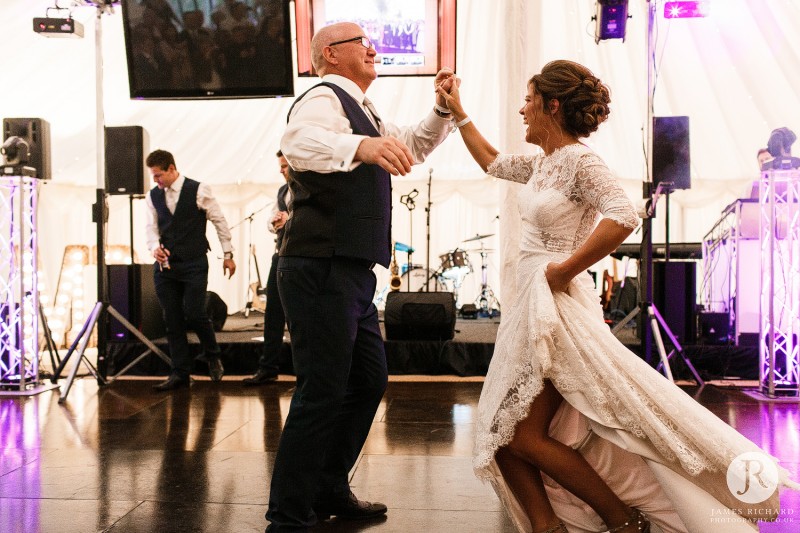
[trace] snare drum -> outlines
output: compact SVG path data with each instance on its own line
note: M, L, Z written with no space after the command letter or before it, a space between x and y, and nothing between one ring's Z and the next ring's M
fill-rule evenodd
M455 249L439 256L441 263L440 269L444 278L453 279L461 278L472 272L472 269L467 252L465 250Z

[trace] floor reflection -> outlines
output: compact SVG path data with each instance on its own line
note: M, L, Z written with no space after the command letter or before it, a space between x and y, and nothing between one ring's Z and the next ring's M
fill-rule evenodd
M0 398L0 531L14 533L116 531L128 533L177 532L263 532L271 467L295 382L285 379L265 387L245 388L238 380L196 381L190 389L166 394L153 393L151 380L121 380L99 390L93 379L76 380L66 405L59 405L57 391L28 398ZM407 532L412 531L514 532L490 488L475 479L470 466L475 412L482 383L473 381L423 382L392 381L377 414L362 456L352 475L352 485L360 497L386 502L391 507L387 521L356 525L331 521L320 526L319 531ZM709 386L701 390L686 388L705 406L782 461L795 477L800 477L800 416L797 404L760 403L734 389ZM783 493L783 507L799 514L796 520L760 526L763 532L776 533L800 531L800 494Z
M39 487L41 483L39 455L39 433L38 398L32 398L27 401L7 400L0 399L0 476L19 470L26 472L21 480L26 486ZM39 518L41 514L39 493L34 493L33 497L25 499L13 499L0 507L0 531L11 531L20 524L35 531L40 529Z

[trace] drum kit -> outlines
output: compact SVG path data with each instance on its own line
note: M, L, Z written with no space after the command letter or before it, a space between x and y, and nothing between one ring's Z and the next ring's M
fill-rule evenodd
M476 235L463 241L463 243L479 241L480 247L471 249L457 248L439 255L440 266L435 270L426 268L422 265L408 262L398 265L401 281L399 291L420 292L426 291L437 292L447 291L453 292L457 308L462 309L459 293L465 277L474 272L469 256L469 252L478 253L481 258L481 291L474 303L479 316L492 317L499 315L500 305L488 283L488 256L495 251L484 247L483 240L495 234ZM379 291L374 300L375 305L383 305L391 286L388 285ZM394 245L394 252L413 253L413 248L397 241Z

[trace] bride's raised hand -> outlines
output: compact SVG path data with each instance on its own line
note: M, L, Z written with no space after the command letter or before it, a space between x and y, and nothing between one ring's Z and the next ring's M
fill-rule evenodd
M446 107L448 107L457 121L461 120L467 116L461 103L460 96L460 89L461 79L454 76L451 76L435 86L437 93L446 103Z

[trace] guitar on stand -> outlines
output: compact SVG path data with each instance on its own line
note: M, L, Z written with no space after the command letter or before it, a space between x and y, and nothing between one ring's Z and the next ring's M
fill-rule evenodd
M257 281L249 285L248 290L247 304L244 310L244 314L245 318L249 317L250 310L253 310L261 312L265 312L266 306L266 287L262 287L262 281L260 277L260 272L257 257L255 251L255 246L251 244L250 247L250 254L255 270Z

